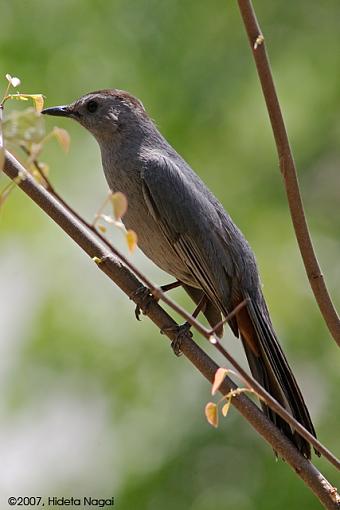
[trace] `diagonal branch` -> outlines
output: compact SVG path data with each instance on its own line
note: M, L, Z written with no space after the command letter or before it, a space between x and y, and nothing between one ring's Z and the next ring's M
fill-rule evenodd
M95 227L80 216L56 191L47 177L42 176L46 184L46 188L58 202L60 202L67 210L72 215L88 229L92 231L116 257L142 281L151 292L154 298L162 300L188 322L226 358L238 372L240 376L270 408L282 417L298 433L314 446L315 451L318 455L322 455L340 471L340 461L314 436L306 429L275 399L250 375L247 373L224 347L214 333L217 328L231 319L241 308L247 304L247 300L245 300L232 310L230 314L219 323L211 330L209 330L183 308L165 294L163 289L154 285L133 263L113 246ZM34 162L36 169L40 172L39 162L35 160Z
M298 433L314 446L315 451L318 455L322 455L339 470L340 468L340 461L314 436L306 429L275 399L250 375L246 372L232 356L223 346L214 332L219 326L227 322L237 313L239 309L247 304L247 299L242 302L225 318L210 331L206 328L194 317L174 301L166 295L163 289L154 285L134 264L119 251L91 224L84 219L73 209L67 203L56 191L51 183L46 176L41 175L46 183L46 188L58 202L65 207L67 211L97 236L114 255L142 281L151 292L153 297L163 301L187 321L227 359L238 372L240 376L270 408L282 417ZM32 161L40 174L39 162L36 160ZM21 148L29 155L28 151L23 147Z
M281 110L265 46L264 39L253 8L251 0L238 0L238 4L249 39L255 61L274 135L279 159L280 168L284 181L292 221L309 282L320 310L331 334L340 347L340 319L329 294L314 250L305 215L298 180L296 168Z
M132 273L112 252L93 231L89 229L42 186L38 184L14 157L7 153L4 172L39 206L92 258L97 257L103 262L97 266L130 297L134 295L135 304L141 304L137 291L142 284ZM304 458L294 446L259 409L246 395L242 394L233 397L233 404L255 429L293 469L319 499L326 509L339 509L340 498L336 490L324 477L311 462ZM209 381L213 381L218 366L192 339L189 335L184 335L181 347L183 353ZM146 313L158 328L165 331L170 340L174 340L175 336L173 329L175 322L156 301L151 301ZM232 380L226 377L220 388L221 393L225 395L237 388Z

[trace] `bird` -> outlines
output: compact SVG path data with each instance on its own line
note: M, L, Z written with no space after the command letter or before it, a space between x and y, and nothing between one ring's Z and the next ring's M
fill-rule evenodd
M264 297L255 255L246 239L219 201L190 166L177 152L159 131L140 100L129 93L118 89L106 89L89 93L69 104L43 109L42 114L66 117L75 120L94 136L100 147L103 170L110 190L125 193L129 206L123 218L125 228L134 230L138 237L138 245L145 255L177 281L198 305L202 305L202 311L219 336L223 335L223 328L219 325L222 317L226 317L239 305L246 300L246 304L228 321L231 331L241 340L252 375L301 425L316 437L314 426L300 389L275 332ZM311 459L311 447L308 441L295 431L288 423L261 401L263 412L296 447L305 458Z

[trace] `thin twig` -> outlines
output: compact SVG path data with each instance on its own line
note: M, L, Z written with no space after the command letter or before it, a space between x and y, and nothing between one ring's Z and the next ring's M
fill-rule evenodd
M248 36L250 44L255 61L274 135L279 159L280 168L284 181L292 221L309 282L320 310L331 334L340 347L340 319L328 291L315 253L310 235L300 192L296 168L286 129L277 95L263 36L254 11L251 0L237 0Z
M240 310L246 306L249 301L249 298L247 297L236 306L224 319L220 321L212 328L210 332L210 336L209 341L210 339L211 343L216 344L215 337L214 333L222 326L233 318Z
M136 295L134 299L136 305L140 304L137 291L141 285L140 281L122 264L118 258L114 257L94 232L88 229L42 186L38 184L14 157L6 152L5 173L29 196L92 258L96 257L103 261L97 266L129 296ZM312 463L303 457L295 447L259 409L246 395L242 394L233 398L233 404L239 411L274 449L289 464L302 480L306 483L327 509L338 510L340 498L336 490L315 467ZM218 365L198 347L189 335L184 335L181 347L183 353L212 384ZM176 339L173 327L177 325L172 318L164 311L156 301L152 301L148 307L147 312L148 317L155 323L158 328L167 331L166 335L172 340ZM237 387L230 378L226 377L220 388L221 394L226 395Z

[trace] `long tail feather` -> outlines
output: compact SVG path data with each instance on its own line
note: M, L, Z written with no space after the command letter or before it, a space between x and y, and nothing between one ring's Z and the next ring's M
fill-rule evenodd
M312 434L316 437L315 430L301 392L294 376L275 334L264 299L258 302L250 301L247 308L247 314L253 327L253 333L256 337L252 339L252 344L249 343L249 327L246 336L242 330L242 321L238 322L242 340L251 371L256 380ZM279 416L262 403L263 410L266 414L295 445L306 458L311 459L311 449L310 444L295 431ZM256 345L257 352L251 346Z

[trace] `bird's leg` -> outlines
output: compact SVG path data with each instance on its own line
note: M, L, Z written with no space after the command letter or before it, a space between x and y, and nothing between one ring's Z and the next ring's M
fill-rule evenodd
M161 330L161 334L164 334L166 332L175 332L175 338L171 341L171 346L176 356L181 356L181 345L184 335L185 337L188 333L192 338L192 334L190 330L191 326L190 322L186 322L181 325L172 326ZM200 312L204 310L206 306L207 302L207 298L205 294L203 294L197 306L192 314L192 318L196 319Z
M197 305L197 306L192 314L192 316L195 320L196 319L200 312L204 311L207 304L207 297L204 293Z
M160 288L164 293L169 291L182 285L182 282L178 280L176 280L176 281L169 284L162 285Z
M135 299L136 297L140 299L140 303L136 305L135 312L135 316L137 320L141 320L140 317L141 312L144 314L146 314L148 307L153 300L159 301L158 297L153 296L149 289L142 284L138 289L131 294L130 299ZM164 285L160 287L161 291L165 293L166 292L182 285L180 281L176 280L176 281L169 284Z

